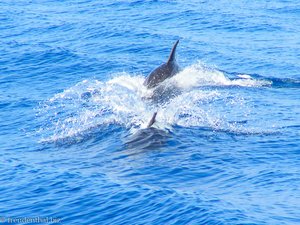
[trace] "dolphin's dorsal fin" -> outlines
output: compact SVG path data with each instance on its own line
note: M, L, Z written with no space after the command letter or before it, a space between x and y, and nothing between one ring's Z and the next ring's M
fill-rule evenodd
M175 58L176 48L179 42L179 40L177 40L172 49L169 57L167 63L174 62L175 60Z
M155 112L152 117L151 120L150 120L148 125L147 128L151 127L154 123L155 123L156 119L157 112Z

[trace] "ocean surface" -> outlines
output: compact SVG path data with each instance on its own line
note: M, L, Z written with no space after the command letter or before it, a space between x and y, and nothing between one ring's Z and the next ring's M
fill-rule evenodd
M260 1L219 1L147 0L143 1L43 0L5 0L0 3L0 224L37 224L36 217L51 224L164 224L300 224L300 2L288 0ZM180 40L177 50L177 61L181 69L177 75L166 81L160 87L161 94L151 99L152 91L143 86L144 78L155 68L167 60L171 49L176 40ZM156 110L157 122L150 129L145 128Z

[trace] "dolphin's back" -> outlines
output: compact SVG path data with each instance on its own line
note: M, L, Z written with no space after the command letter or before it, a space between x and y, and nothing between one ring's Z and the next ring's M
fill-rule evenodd
M162 82L169 77L172 73L172 66L171 66L167 64L162 64L150 73L146 79L144 83L145 86L147 86L147 88L152 88L156 86L160 83Z
M171 77L175 75L175 74L179 72L179 68L176 62L175 58L176 48L179 41L178 39L174 45L172 49L169 57L167 62L161 65L151 72L148 76L144 82L144 85L148 88L154 88L166 79Z

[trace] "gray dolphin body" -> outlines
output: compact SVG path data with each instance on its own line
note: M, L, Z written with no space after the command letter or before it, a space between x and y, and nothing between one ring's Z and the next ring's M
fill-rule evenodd
M148 76L144 82L144 86L145 86L149 89L157 87L157 86L165 80L172 77L173 76L179 72L179 67L177 63L175 58L176 48L179 42L179 40L177 40L174 45L172 49L169 57L167 62L161 65L152 71ZM148 124L147 128L149 128L156 122L156 118L157 112L155 112L152 117Z
M153 88L157 86L162 82L168 78L172 77L173 76L179 72L179 67L176 62L175 56L176 50L176 48L179 42L179 40L177 40L172 49L169 57L167 62L161 65L152 71L148 76L144 82L144 84L148 89Z

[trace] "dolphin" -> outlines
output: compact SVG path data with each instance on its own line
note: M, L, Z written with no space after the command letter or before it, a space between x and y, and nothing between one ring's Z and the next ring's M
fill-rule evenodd
M152 71L147 77L143 84L149 89L153 88L157 86L162 82L168 78L172 77L173 76L179 72L179 67L176 62L175 56L176 50L176 48L179 42L179 40L177 40L174 45L172 49L167 62L165 63L164 63Z

